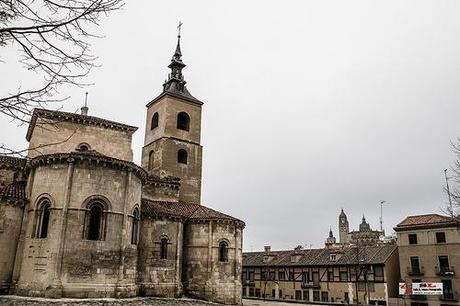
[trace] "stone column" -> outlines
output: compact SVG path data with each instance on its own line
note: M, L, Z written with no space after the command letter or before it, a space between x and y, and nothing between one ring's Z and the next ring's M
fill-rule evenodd
M64 200L62 209L62 213L60 227L60 234L58 238L58 246L56 262L55 269L55 275L53 281L50 288L45 291L45 297L57 298L62 297L62 283L61 279L62 275L62 266L64 250L65 250L66 233L68 221L68 210L70 202L75 162L73 158L70 158L67 160L68 164L66 181L64 193Z

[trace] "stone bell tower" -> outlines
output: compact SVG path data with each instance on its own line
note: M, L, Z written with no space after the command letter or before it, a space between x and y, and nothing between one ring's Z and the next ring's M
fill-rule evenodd
M186 65L181 61L180 37L180 29L179 32L177 46L169 67L171 71L163 86L163 92L157 97L147 104L146 132L142 156L142 166L149 174L163 178L171 176L180 178L180 185L179 200L200 204L202 168L202 148L200 144L201 126L201 108L203 103L192 96L187 89L182 70Z
M340 215L339 216L339 225L338 223L339 229L339 242L343 244L344 244L348 243L349 225L346 214L344 212L342 208Z

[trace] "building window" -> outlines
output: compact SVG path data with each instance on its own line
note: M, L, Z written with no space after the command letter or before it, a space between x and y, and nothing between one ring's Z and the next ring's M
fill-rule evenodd
M339 277L340 281L348 281L348 273L345 271L341 271L339 275Z
M158 127L159 120L159 116L158 112L155 112L153 116L152 115L151 126L151 130L156 129L154 128Z
M254 282L255 278L255 272L253 271L249 271L248 275L249 279L250 282Z
M308 283L309 279L309 273L307 272L302 272L302 282L304 283Z
M285 280L285 272L283 271L279 271L278 274L278 280Z
M138 243L138 238L139 224L140 216L139 209L136 207L133 212L132 221L132 227L131 240L131 244L137 245Z
M222 262L227 262L228 260L228 246L227 242L223 241L219 243L219 261Z
M409 244L414 245L412 244L417 244L417 235L415 234L408 234Z
M183 130L185 131L189 131L190 119L189 115L188 114L184 112L180 112L177 116L177 129Z
M33 235L34 238L41 238L39 239L47 238L49 223L51 206L51 202L47 199L42 199L37 206L39 208L36 210L35 217L35 225Z
M91 148L89 144L85 143L82 143L77 146L77 151L84 152L89 151Z
M443 288L443 298L447 300L454 300L454 296L453 292L452 281L450 280L442 280Z
M177 155L177 161L178 163L187 164L188 160L188 154L186 150L182 149L179 149Z
M301 300L302 298L302 292L300 290L296 290L295 293L295 299L297 300Z
M320 291L316 290L314 290L313 293L313 301L320 301Z
M374 266L374 279L377 280L383 280L384 276L383 267L381 266Z
M439 261L439 268L441 273L445 273L450 272L450 268L448 256L440 256L438 257Z
M328 271L327 277L328 275L328 280L329 282L333 282L334 280L334 272L332 271Z
M309 301L309 292L308 290L304 290L303 293L303 300L308 301Z
M446 241L445 232L436 232L436 243L446 243Z
M100 201L91 202L88 206L85 219L85 233L84 237L88 240L103 240L105 231L104 232L105 219L104 206Z
M168 253L168 238L166 237L162 237L160 241L160 259L167 259Z
M410 256L411 272L417 274L421 273L419 258L416 256L412 256L411 258Z
M256 288L255 291L255 295L256 297L260 297L261 295L261 293L260 288Z
M321 301L324 302L328 302L329 298L328 297L328 291L322 291L321 294Z
M254 290L255 292L255 288L251 287L249 287L249 297L254 297L255 293Z

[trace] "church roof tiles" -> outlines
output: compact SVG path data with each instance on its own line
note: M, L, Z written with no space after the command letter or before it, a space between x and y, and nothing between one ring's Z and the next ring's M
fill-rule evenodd
M0 169L8 169L12 170L21 169L26 165L26 160L25 158L21 158L5 155L0 155Z
M137 127L132 126L108 120L102 118L74 113L43 109L34 109L27 132L26 136L26 140L30 141L32 134L36 124L38 118L45 118L60 121L66 121L75 122L80 124L91 125L95 125L110 129L123 130L133 133L137 130Z
M364 246L357 249L354 247L350 247L338 250L330 249L315 249L299 250L273 251L267 254L273 257L269 262L269 266L310 266L339 265L352 265L357 264L359 258L360 264L384 264L390 255L397 249L397 245L383 245L379 246ZM267 266L267 262L263 260L267 253L265 252L248 252L243 254L243 266ZM341 254L336 260L332 261L330 255L333 254ZM296 255L301 257L297 260L293 262L290 257Z
M210 220L230 221L239 223L244 227L244 222L238 219L199 204L184 202L156 201L145 199L143 199L141 208L143 216L152 217L176 217L191 221Z
M14 182L4 187L0 188L0 199L5 199L22 200L26 200L26 191L25 193L26 182Z

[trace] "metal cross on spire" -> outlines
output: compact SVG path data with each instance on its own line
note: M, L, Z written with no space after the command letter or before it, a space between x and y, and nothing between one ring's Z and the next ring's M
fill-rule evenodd
M180 39L181 33L181 27L183 24L180 20L179 23L177 27L178 29L178 36Z

